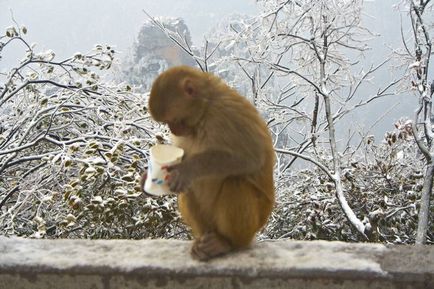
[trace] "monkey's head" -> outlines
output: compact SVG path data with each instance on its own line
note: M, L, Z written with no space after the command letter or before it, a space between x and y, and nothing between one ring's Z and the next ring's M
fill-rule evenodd
M157 77L152 86L149 101L149 110L154 120L168 124L172 133L177 136L185 136L193 134L196 128L201 120L205 110L206 105L208 101L206 96L208 78L206 73L188 66L179 66L168 69Z

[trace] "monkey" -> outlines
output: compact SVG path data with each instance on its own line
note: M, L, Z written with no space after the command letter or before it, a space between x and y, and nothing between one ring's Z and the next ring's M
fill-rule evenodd
M194 239L191 251L192 258L202 262L231 252L249 247L257 232L263 228L271 214L275 199L273 172L275 157L272 139L266 123L257 110L249 101L217 76L189 66L176 66L164 71L155 79L151 88L148 104L150 114L155 121L167 124L171 132L172 143L183 149L185 153L181 163L167 167L169 174L168 182L171 191L178 194L178 206L183 220L191 229Z

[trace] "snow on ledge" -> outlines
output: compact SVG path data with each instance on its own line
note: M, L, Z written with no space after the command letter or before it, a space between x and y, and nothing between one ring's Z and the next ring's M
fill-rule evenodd
M251 249L236 253L204 263L192 260L189 255L190 242L169 240L37 240L18 238L0 237L0 288L68 288L91 289L168 288L172 289L185 288L191 289L200 288L212 289L217 288L256 288L260 289L285 288L355 288L434 288L434 246L386 246L378 244L354 244L339 242L315 241L267 241L253 245Z

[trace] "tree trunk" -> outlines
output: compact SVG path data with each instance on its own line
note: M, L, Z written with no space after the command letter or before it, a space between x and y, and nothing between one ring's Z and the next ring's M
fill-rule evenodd
M425 244L426 242L429 223L430 195L431 197L433 185L434 165L432 162L429 162L426 171L420 202L420 208L418 218L418 225L416 239L416 244Z

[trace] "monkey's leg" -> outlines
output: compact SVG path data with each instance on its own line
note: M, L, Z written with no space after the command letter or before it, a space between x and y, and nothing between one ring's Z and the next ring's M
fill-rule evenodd
M271 211L273 204L265 195L254 186L243 179L237 178L230 178L224 182L214 205L213 212L213 217L214 223L212 227L213 231L207 232L197 239L194 243L192 249L192 257L199 260L205 261L211 258L216 257L237 249L248 247L255 236L256 232L260 230L266 222Z
M186 194L183 193L178 196L178 204L184 222L191 227L195 240L192 247L191 252L192 257L197 260L205 261L211 258L225 253L231 250L231 246L228 241L217 235L213 230L214 226L209 220L214 219L214 213L212 209L205 210L205 212L200 209L203 209L199 206L200 200L198 200L193 192L190 192Z
M209 220L211 216L200 214L200 207L194 193L188 194L181 193L178 197L178 205L184 222L191 227L195 239L191 250L191 254L194 259L202 261L205 261L211 258L225 253L231 249L230 244L225 240L210 230L213 227Z
M265 224L272 210L273 204L265 195L265 193L258 190L255 186L251 184L243 178L231 178L226 180L222 187L216 208L216 223L217 233L225 239L229 241L233 249L245 248L249 246L257 233Z
M189 192L190 193L182 193L178 195L178 206L184 223L188 225L191 229L194 237L196 239L200 238L207 230L207 224L205 224L205 219L200 217L200 216L198 203L193 193Z
M207 232L199 238L194 241L191 251L191 254L194 259L201 261L206 261L210 259L224 254L232 250L232 247L229 242L215 232Z

